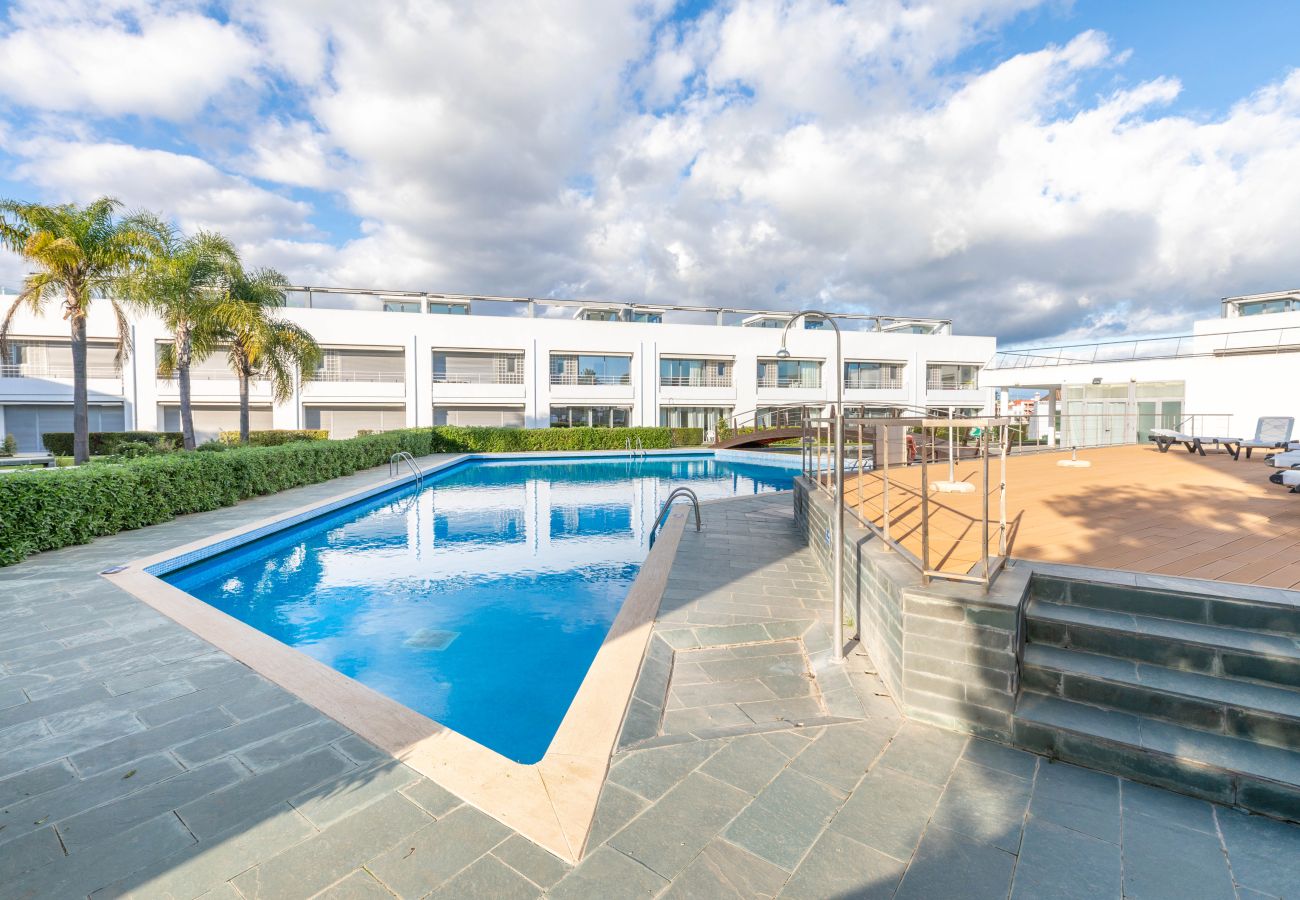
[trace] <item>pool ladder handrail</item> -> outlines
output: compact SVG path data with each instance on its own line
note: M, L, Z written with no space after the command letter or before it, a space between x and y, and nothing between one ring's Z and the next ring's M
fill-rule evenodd
M702 525L699 501L695 491L680 485L672 491L662 506L651 528L649 542L652 547L657 531L665 520L673 502L678 496L685 496L689 498L694 508L696 531L701 531Z
M390 456L389 465L389 478L396 477L400 469L400 463L405 462L415 476L415 483L422 488L423 474L416 464L413 455L407 451L399 451Z
M629 456L634 457L639 455L643 460L648 455L639 436L635 437L635 451L633 444L633 438L630 436L625 439L625 449Z

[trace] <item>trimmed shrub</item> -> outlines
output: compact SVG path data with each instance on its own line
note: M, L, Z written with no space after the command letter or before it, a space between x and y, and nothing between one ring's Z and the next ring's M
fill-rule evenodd
M651 427L616 428L543 428L535 429L445 426L433 427L433 452L505 452L607 450L624 450L630 438L634 447L639 439L643 449L666 449L701 445L703 438L702 429Z
M387 463L392 454L402 449L418 457L431 453L430 429L412 429L337 441L301 441L274 447L232 447L217 453L170 453L143 457L116 464L14 472L0 479L0 565L10 565L35 552L88 542L95 537L168 521L178 515L232 505L240 500L323 481Z
M146 443L155 449L164 451L178 449L182 443L182 434L177 432L139 431L125 431L121 432L90 432L89 437L90 455L111 455L119 452L119 445L123 443ZM51 432L42 434L43 444L49 452L56 456L73 456L73 433Z
M17 441L13 434L6 434L2 442L0 442L0 457L12 457L16 455L17 451Z
M329 439L329 434L327 430L254 430L249 433L249 446L259 446L263 447L278 446L289 443L303 441L323 441ZM240 436L238 431L221 431L218 439L225 444L240 445Z

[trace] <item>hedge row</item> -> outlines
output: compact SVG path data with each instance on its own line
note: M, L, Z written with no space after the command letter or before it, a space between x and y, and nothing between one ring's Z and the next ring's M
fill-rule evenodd
M654 427L608 428L546 428L534 429L482 427L438 426L433 429L433 452L519 452L542 451L619 450L626 449L629 438L634 448L639 441L643 449L663 449L698 446L703 442L703 429Z
M329 432L325 430L252 430L249 434L249 446L277 446L298 441L321 441L329 439ZM238 431L220 431L219 440L223 443L235 445L240 444L240 435Z
M233 447L221 453L174 453L137 459L119 464L97 464L57 470L11 472L0 479L0 566L14 564L32 553L87 542L95 537L169 521L178 515L230 506L241 500L348 475L358 470L385 464L393 453L403 449L418 457L431 452L432 435L429 429L412 429L337 441L302 441L274 447Z
M122 431L120 432L90 432L89 437L89 451L92 456L117 454L119 445L123 443L146 443L158 449L177 449L183 444L181 432L138 431ZM73 434L61 432L42 433L44 447L55 456L73 456Z

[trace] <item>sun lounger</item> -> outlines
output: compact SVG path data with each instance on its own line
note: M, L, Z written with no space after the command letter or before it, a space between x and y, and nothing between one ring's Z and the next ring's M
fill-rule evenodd
M1300 449L1293 449L1272 455L1268 461L1271 466L1284 469L1293 468L1300 468Z
M1224 438L1218 439L1235 458L1239 460L1241 451L1245 450L1247 459L1251 458L1252 449L1271 450L1287 450L1290 445L1295 419L1291 417L1260 417L1258 421L1254 439L1238 440Z
M1173 430L1160 428L1162 429L1151 429L1149 433L1149 440L1155 442L1160 452L1165 453L1175 444L1183 444L1189 454L1199 452L1204 456L1204 451L1200 447L1200 438Z
M1300 469L1284 469L1271 475L1269 479L1272 483L1290 487L1292 493L1300 493Z

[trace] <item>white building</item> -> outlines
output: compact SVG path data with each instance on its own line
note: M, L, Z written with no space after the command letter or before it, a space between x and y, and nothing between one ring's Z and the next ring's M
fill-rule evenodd
M1064 445L1146 441L1151 427L1175 428L1205 436L1251 437L1261 416L1289 416L1300 420L1300 291L1224 298L1221 318L1196 321L1191 334L1000 351L981 376L981 384L987 388L1048 390L1048 398L1037 405L1038 412L1061 431L1059 439Z
M293 288L285 315L307 329L327 351L323 367L284 404L273 404L266 384L252 387L252 428L325 428L336 438L370 430L438 424L527 426L616 425L713 427L720 417L751 418L798 404L820 405L834 398L837 380L843 378L845 402L866 415L914 408L984 410L991 396L980 382L980 370L994 354L994 338L954 335L949 321L869 316L835 316L843 334L844 369L835 370L835 336L826 321L803 321L790 331L790 359L776 359L787 314L747 310L312 288ZM134 353L120 372L113 365L114 324L108 303L96 303L88 322L91 430L179 430L177 383L156 378L156 347L169 338L155 317L133 314L130 324ZM66 324L53 306L43 317L22 312L12 326L8 357L0 362L0 434L14 434L22 450L39 450L41 433L71 430L71 360ZM195 421L200 441L237 426L237 384L222 355L198 363L192 372Z

